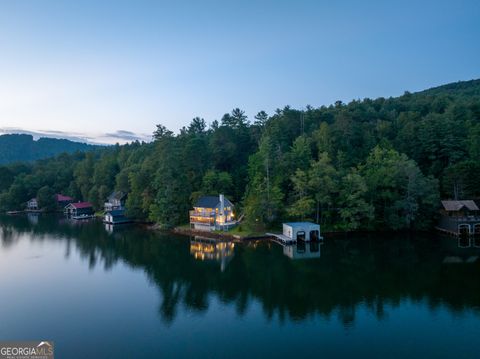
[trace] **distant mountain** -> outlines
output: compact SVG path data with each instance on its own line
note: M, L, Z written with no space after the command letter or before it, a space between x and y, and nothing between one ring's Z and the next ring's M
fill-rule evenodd
M421 91L415 93L416 96L429 95L427 96L439 95L443 96L466 97L471 97L480 96L480 79L476 79L474 80L464 81L460 81L443 85L436 87L431 88Z
M14 162L23 161L28 162L51 157L65 152L70 153L78 151L89 151L101 147L72 141L64 139L42 138L34 141L33 136L24 134L7 134L0 136L0 164L6 164Z

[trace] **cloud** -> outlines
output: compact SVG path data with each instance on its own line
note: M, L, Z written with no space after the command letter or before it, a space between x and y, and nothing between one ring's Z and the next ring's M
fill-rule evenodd
M37 131L31 130L26 130L21 128L9 127L2 127L0 130L0 134L25 134L33 136L34 139L37 140L42 137L47 138L67 139L72 141L96 144L93 137L83 134L65 132L61 131L49 130L41 130Z
M36 140L42 137L62 139L65 139L77 142L100 145L105 145L118 143L122 144L134 141L143 141L147 142L151 141L151 135L143 134L139 134L129 131L123 130L119 130L112 133L106 133L92 134L51 130L29 130L13 127L0 127L0 135L5 134L24 134L31 135Z
M119 130L113 133L106 133L104 136L111 138L123 140L128 141L150 141L151 139L151 135L141 134L137 134L133 132L124 130Z

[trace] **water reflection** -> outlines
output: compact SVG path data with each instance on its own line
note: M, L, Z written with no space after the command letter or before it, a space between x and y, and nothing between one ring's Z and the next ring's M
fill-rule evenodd
M104 222L104 227L107 232L111 234L114 232L114 226L113 224L105 223Z
M388 308L399 306L406 300L429 303L430 307L447 306L453 313L480 308L480 249L472 245L463 249L453 237L390 235L386 238L379 236L354 236L347 238L331 238L321 245L317 242L283 248L276 244L261 241L244 244L237 244L162 234L132 225L109 233L99 221L77 224L63 219L40 215L37 224L33 225L26 216L0 218L1 247L10 247L26 238L47 246L54 241L64 243L65 258L70 258L72 252L79 254L83 264L93 269L102 266L105 271L110 271L120 261L132 268L142 269L160 293L159 314L163 322L172 323L183 306L194 312L206 312L213 296L234 307L239 315L245 315L252 300L260 302L265 318L272 319L301 321L313 315L329 316L337 315L346 327L354 325L358 306L366 306L379 321L388 315ZM308 257L312 260L290 260Z
M458 235L457 242L457 246L460 248L480 248L480 235L476 234L477 235L459 236Z
M299 241L297 244L291 245L283 245L283 254L290 258L295 260L299 259L303 259L320 258L321 254L321 246L323 242L314 241L308 242Z
M39 213L27 213L26 215L29 222L33 225L34 225L38 224L39 218Z
M203 261L206 260L211 260L219 262L221 271L223 272L228 264L234 256L234 243L230 241L226 241L198 236L193 236L195 237L190 239L190 252L194 257L195 259Z

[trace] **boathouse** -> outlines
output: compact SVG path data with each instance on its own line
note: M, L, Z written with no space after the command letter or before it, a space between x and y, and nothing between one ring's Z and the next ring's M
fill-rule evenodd
M54 199L55 197L55 201L58 207L65 208L65 206L66 206L71 203L75 201L74 200L72 197L66 196L62 194L55 194Z
M124 209L127 197L127 194L121 191L113 191L107 199L107 202L104 203L104 208L105 212L111 211L114 210L120 210Z
M283 235L293 240L311 241L315 241L320 239L320 225L310 222L290 222L288 223L283 223Z
M38 206L38 202L36 198L31 198L27 203L27 210L31 211L35 211L39 209Z
M190 211L190 222L191 228L204 231L221 230L228 230L235 226L236 222L234 218L234 206L222 193L218 196L203 196L199 198L194 206L194 209Z
M92 204L88 202L77 202L75 203L71 203L66 206L64 210L64 213L70 216L84 216L93 215L94 212Z
M104 218L104 223L109 224L119 224L130 223L131 221L125 215L125 211L122 209L118 209L116 210L112 210L105 213Z
M480 210L476 203L472 200L445 200L441 202L440 219L437 228L438 229L444 232L455 235L459 235L480 234Z
M283 223L283 234L273 233L265 233L269 236L273 237L277 240L284 244L294 244L300 241L308 242L313 241L318 241L323 239L320 234L320 225L310 222L290 222L286 223Z

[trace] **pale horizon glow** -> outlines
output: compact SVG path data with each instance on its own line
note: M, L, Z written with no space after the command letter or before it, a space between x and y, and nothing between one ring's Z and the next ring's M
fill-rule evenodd
M20 1L0 3L0 134L14 131L103 143L128 142L134 139L149 141L157 123L161 123L176 132L198 115L210 123L236 107L244 109L251 120L258 111L264 110L270 114L286 105L298 108L326 106L340 100L347 102L356 99L397 96L407 90L413 92L451 82L479 78L480 32L480 3L473 1L411 1L394 2L374 1L256 1L113 1Z

